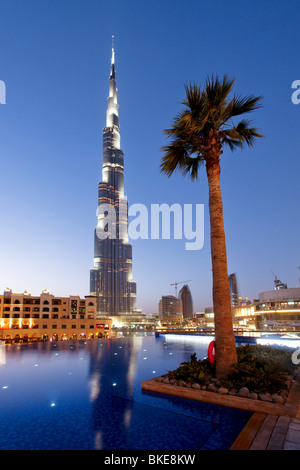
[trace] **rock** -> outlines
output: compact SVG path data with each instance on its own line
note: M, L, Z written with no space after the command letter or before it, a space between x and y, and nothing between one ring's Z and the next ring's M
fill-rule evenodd
M237 394L237 390L235 389L231 389L228 393L229 395L236 396Z
M185 387L190 388L192 387L192 384L190 382L186 382L188 383L185 383Z
M224 387L220 387L219 389L218 387L218 393L223 394L228 394L228 389Z
M285 382L287 389L287 391L289 391L291 387L292 383L292 382L293 381L289 380Z
M176 380L174 379L170 379L169 382L171 384L175 384L176 382Z
M246 397L248 393L249 394L250 393L248 388L247 387L243 387L238 391L237 396L240 397Z
M203 385L201 388L201 390L205 390L203 391L207 390L207 385Z
M192 386L193 389L200 389L201 387L200 388L200 384L196 383L193 383Z
M217 391L217 387L213 384L211 383L207 386L207 390L212 392L216 392Z
M211 381L216 387L220 387L221 385L221 384L220 380L216 378L212 378Z
M254 392L251 392L247 394L247 398L257 400L258 398L258 394Z
M156 382L162 382L164 379L164 377L160 376L162 377L158 377L156 380Z
M280 405L284 404L285 400L283 397L278 395L278 396L273 398L272 400L274 404L280 404Z
M169 378L165 377L167 378L164 378L162 382L168 384L169 384Z
M267 402L272 402L272 398L269 396L271 395L269 395L265 393L266 394L259 393L258 396L260 400Z
M181 380L177 382L177 385L183 387L185 386L186 382Z

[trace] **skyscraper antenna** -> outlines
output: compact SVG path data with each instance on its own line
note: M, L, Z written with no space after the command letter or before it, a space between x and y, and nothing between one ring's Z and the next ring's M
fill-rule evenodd
M111 63L114 64L115 59L114 50L114 34L112 37L112 59Z

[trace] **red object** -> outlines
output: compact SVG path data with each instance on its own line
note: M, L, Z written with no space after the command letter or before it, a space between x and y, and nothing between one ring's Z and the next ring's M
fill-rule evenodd
M215 341L211 341L208 347L208 359L212 367L214 366L215 360Z

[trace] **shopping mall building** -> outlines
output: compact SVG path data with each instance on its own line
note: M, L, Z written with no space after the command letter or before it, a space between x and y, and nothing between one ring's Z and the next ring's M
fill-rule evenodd
M235 328L249 328L259 330L296 331L300 331L300 288L290 288L284 287L269 291L263 292L259 294L258 299L253 300L253 303L245 304L233 309L233 320Z

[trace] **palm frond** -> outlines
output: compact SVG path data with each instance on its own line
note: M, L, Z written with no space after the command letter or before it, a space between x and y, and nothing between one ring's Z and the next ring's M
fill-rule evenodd
M245 142L249 147L252 147L257 137L263 137L263 135L259 133L257 129L253 127L250 127L250 121L246 119L242 119L236 126L234 126L230 129L226 130L222 132L223 137L222 141L232 150L238 147L242 147Z
M223 138L222 139L222 143L229 147L230 150L233 151L237 149L238 148L242 148L244 144L241 140L230 137L224 133L225 134Z
M254 111L262 107L262 96L257 97L253 95L248 96L244 97L238 96L234 96L232 100L232 116L236 116Z
M169 145L162 148L163 154L160 167L161 171L170 177L177 169L184 175L188 175L193 179L197 179L199 170L202 164L216 158L218 159L222 152L222 145L228 146L232 151L246 144L252 148L256 137L263 137L256 128L252 127L247 119L243 119L235 126L233 122L234 117L251 112L261 107L262 98L251 95L243 97L235 95L230 100L229 96L234 86L235 80L225 75L222 79L213 76L207 79L204 87L202 88L196 84L185 85L186 97L181 103L186 107L176 115L170 128L163 131L171 141Z
M244 97L238 96L235 95L232 99L222 111L222 124L226 123L230 118L237 116L254 111L262 107L262 97L260 96L256 97L252 95Z
M194 158L190 157L186 157L184 163L181 167L180 170L183 176L184 176L188 175L191 179L193 181L198 179L200 167L204 164L204 159L199 156Z
M227 74L225 74L222 81L217 77L212 76L206 80L205 94L208 102L211 108L217 108L224 105L230 92L232 91L236 79L230 79Z
M179 140L174 140L171 144L166 146L162 147L162 151L165 153L161 161L160 168L162 173L166 174L169 177L177 170L181 168L184 163L186 157L190 156L189 155L186 148L186 144Z
M169 177L176 171L180 171L184 176L189 175L193 181L198 178L198 170L204 160L201 153L201 146L196 142L188 142L178 139L174 139L172 143L169 145L162 147L164 154L161 160L160 168L161 172L165 174ZM190 156L195 154L195 157Z
M185 84L184 86L186 94L186 99L182 101L181 105L182 104L189 108L191 110L193 110L199 108L203 103L203 93L201 89L198 85L194 83L195 84L188 84L190 85Z

